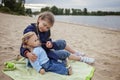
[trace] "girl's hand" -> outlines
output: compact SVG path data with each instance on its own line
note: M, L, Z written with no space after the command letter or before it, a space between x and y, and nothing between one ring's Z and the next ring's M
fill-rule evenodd
M40 74L43 74L41 75L45 74L45 70L43 69L41 69L40 72Z
M31 60L33 63L37 58L37 56L33 53L27 52L26 55L30 61Z
M52 42L51 41L47 41L46 44L47 49L48 48L52 48L53 46Z

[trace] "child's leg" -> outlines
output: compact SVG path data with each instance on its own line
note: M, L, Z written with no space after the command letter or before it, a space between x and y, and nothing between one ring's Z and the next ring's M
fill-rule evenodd
M60 60L64 60L70 56L70 53L68 51L64 50L55 50L54 52L58 57Z
M64 59L69 58L71 60L79 61L87 63L91 63L89 64L94 63L95 60L92 58L87 57L83 56L77 56L73 54L70 54L68 51L64 50L58 50L54 51L57 56L58 56L60 60L66 60Z
M53 49L57 50L61 50L65 49L66 45L66 41L64 40L57 40L53 42Z
M66 60L66 67L69 67L71 65L67 62L69 61L67 57Z
M47 70L48 71L60 74L64 75L68 75L68 71L69 73L68 69L64 66L64 64L58 62L53 60L51 60L49 66Z
M73 54L77 55L78 56L84 56L86 54L79 52L78 52L73 49L69 46L67 44L65 40L57 40L53 42L53 49L58 50L64 50L64 49L68 51Z
M95 59L94 58L84 57L86 56L82 57L84 56L78 56L71 54L68 58L72 60L79 61L91 64L95 62Z
M69 52L78 56L84 56L85 54L81 52L78 52L74 50L68 45L66 45L65 50L69 51Z
M70 67L72 66L68 67L68 75L71 75L72 73L72 67Z
M72 73L72 68L70 64L68 62L68 58L64 59L66 60L62 60L65 61L65 66L68 70L68 75L71 75ZM63 62L63 64L64 64L64 63Z

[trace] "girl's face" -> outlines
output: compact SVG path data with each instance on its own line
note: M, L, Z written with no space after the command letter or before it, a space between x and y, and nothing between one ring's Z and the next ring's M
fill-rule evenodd
M31 39L29 39L27 44L32 47L35 47L40 46L40 42L36 34L34 34L34 35L29 38Z
M49 25L51 24L47 22L47 21L39 19L38 23L39 21L38 27L40 32L45 32L49 30L52 26L53 25Z

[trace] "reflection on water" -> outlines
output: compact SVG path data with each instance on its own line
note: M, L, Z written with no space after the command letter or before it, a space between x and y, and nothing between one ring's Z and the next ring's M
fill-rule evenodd
M120 30L120 16L55 16L56 21L59 21L73 23L87 26L91 26L103 28L111 29L116 30Z

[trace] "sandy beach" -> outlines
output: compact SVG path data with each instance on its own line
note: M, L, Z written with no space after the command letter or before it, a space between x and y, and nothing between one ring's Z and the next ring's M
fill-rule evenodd
M120 31L116 31L103 29L92 27L93 26L89 27L73 24L60 22L55 22L55 23L51 30L51 36L53 40L62 39L66 40L68 45L69 45L74 49L78 51L84 52L87 56L95 58L96 60L95 64L91 65L94 66L96 69L93 79L92 77L92 80L120 80ZM31 23L35 23L36 21L36 19L34 18L22 16L18 16L0 13L0 80L12 80L12 79L1 72L1 71L3 68L3 63L6 61L10 60L15 59L18 54L19 54L19 50L21 43L21 39L22 33L26 26L30 24Z

